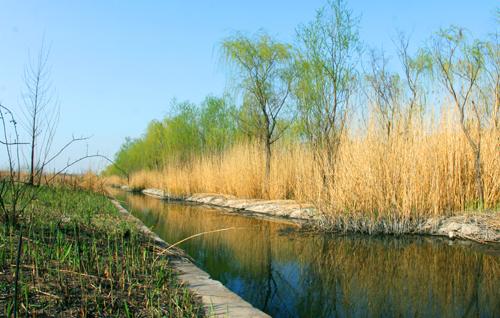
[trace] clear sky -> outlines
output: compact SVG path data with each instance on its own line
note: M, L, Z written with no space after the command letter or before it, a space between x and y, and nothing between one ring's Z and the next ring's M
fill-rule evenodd
M86 1L0 0L0 101L18 111L21 104L22 74L30 55L37 54L43 39L51 48L50 59L52 83L61 106L61 117L55 144L60 145L72 135L93 135L92 140L73 149L72 158L89 151L113 156L126 136L139 137L150 120L162 118L168 111L170 101L174 98L199 103L209 94L221 95L225 91L227 74L220 61L218 47L223 39L237 31L252 33L262 28L281 41L293 42L296 27L311 20L316 12L326 1L257 0L251 1ZM422 0L418 1L388 0L369 1L349 0L349 7L361 17L360 38L370 46L383 47L391 54L393 36L396 28L412 33L412 40L415 45L423 44L430 35L440 28L455 24L468 28L476 37L482 37L498 28L494 12L499 6L496 0ZM4 148L0 152L0 167L4 167Z

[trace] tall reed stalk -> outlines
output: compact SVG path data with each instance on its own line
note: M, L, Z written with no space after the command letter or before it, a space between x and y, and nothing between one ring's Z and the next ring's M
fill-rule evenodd
M475 187L474 156L453 114L441 114L439 121L416 122L409 126L396 123L393 133L389 136L373 123L369 123L366 129L351 133L342 141L334 171L326 171L326 175L335 175L335 181L325 185L320 172L321 154L314 159L318 149L311 149L304 143L278 143L273 150L269 195L264 194L264 156L259 145L252 143L239 144L219 155L206 155L199 157L187 164L170 165L161 171L141 171L132 175L131 186L138 188L156 187L178 196L204 192L228 194L248 198L291 199L318 204L330 216L353 216L378 220L382 219L417 220L435 216L449 215L466 210L478 209L478 198ZM498 209L500 202L500 130L493 128L483 130L481 152L485 200L484 209Z

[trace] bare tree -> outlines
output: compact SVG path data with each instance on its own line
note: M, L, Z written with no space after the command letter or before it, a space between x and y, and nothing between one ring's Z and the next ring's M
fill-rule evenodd
M21 157L22 147L27 146L31 146L31 143L20 141L17 126L18 124L12 111L4 105L0 104L0 123L1 127L0 140L0 145L4 148L7 155L8 166L8 170L5 174L0 174L0 212L2 212L0 219L6 224L13 225L17 225L20 217L29 205L37 196L41 188L32 186L30 174L26 179L23 169L23 165ZM57 177L78 163L84 160L94 158L100 158L114 164L108 157L98 154L87 154L73 160L69 160L58 169L44 179L46 185L51 185ZM48 155L46 160L35 170L33 175L36 179L41 180L44 168L53 162L62 155L72 144L89 139L86 137L72 137L67 143L52 154ZM116 168L123 172L128 178L128 174L119 167Z
M30 193L23 186L21 178L21 170L20 147L29 143L24 143L19 140L19 134L17 128L17 122L14 115L10 109L0 103L0 122L2 126L2 131L0 143L3 147L7 155L8 165L8 170L6 174L0 176L0 209L2 212L2 218L4 223L12 225L17 223L17 217L23 208L19 209L19 204Z
M489 118L491 125L494 129L500 129L500 41L499 34L497 32L491 36L491 40L484 45L485 67L485 76L484 78L485 82L482 88L482 95L485 100L484 104L488 106L492 105L485 110Z
M403 81L407 90L403 93L405 96L405 115L406 129L408 130L413 121L414 115L418 115L421 120L425 109L425 93L422 83L426 74L432 70L432 61L430 56L423 50L419 50L416 54L412 56L409 51L410 37L402 32L398 32L397 39L395 42L400 62L403 68L404 74Z
M49 154L53 140L58 119L58 108L53 99L53 92L50 81L50 74L48 64L49 52L43 44L36 58L30 61L25 69L24 76L25 89L23 93L24 109L25 121L24 125L29 135L30 142L29 163L29 184L35 185L43 172L43 166ZM41 172L37 177L37 171Z
M465 34L465 30L457 27L452 27L448 29L439 31L434 38L432 46L430 50L436 65L437 73L442 84L447 90L451 97L455 107L458 112L461 127L463 132L474 155L475 179L476 187L480 208L484 206L484 188L482 176L481 149L481 140L483 128L483 123L481 110L473 97L477 90L477 86L481 73L484 69L483 43L476 41L469 43Z
M379 54L376 50L371 50L370 55L370 70L366 77L367 86L371 92L368 94L368 98L371 99L373 105L379 118L379 122L384 129L388 139L389 138L394 128L395 123L402 114L401 87L400 78L397 73L392 73L387 69L388 59L382 50Z
M17 122L14 115L10 109L0 103L0 123L1 127L0 140L0 144L6 150L9 170L6 175L0 174L0 212L2 212L0 218L6 225L16 227L19 234L14 281L13 307L14 317L17 317L18 310L19 278L20 261L22 256L23 234L23 227L29 224L29 220L24 220L20 219L28 207L37 197L43 187L33 187L32 181L34 176L42 176L43 166L49 163L60 156L69 146L78 141L84 140L87 138L73 138L46 161L41 167L28 177L28 181L24 180L21 168L20 147L24 145L30 145L19 140L19 134L17 130ZM93 155L86 155L72 161L68 161L63 167L45 179L46 185L51 185L55 178L74 165L83 160L93 158L103 158L113 164L113 161L102 155L97 154Z
M52 143L55 135L58 118L58 109L52 102L47 63L48 53L42 45L36 60L30 62L25 71L25 90L23 94L25 104L24 115L25 120L21 123L28 133L29 141L21 141L16 117L9 107L0 103L0 145L4 148L7 155L8 165L8 172L0 175L0 213L4 223L14 225L18 224L18 220L28 206L36 197L40 190L32 185L38 185L43 177L46 184L50 185L59 175L83 160L94 158L101 158L116 166L118 170L128 177L128 173L105 156L98 154L86 154L68 161L50 175L44 175L45 170L66 152L70 147L76 143L88 140L88 137L77 137L73 136L61 147L51 152ZM29 147L30 155L28 166L29 173L27 177L22 157L23 148Z

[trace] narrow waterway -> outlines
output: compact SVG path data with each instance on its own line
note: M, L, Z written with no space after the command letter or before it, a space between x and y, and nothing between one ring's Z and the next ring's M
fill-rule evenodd
M240 216L220 209L196 205L167 203L158 199L132 194L123 194L118 198L123 200L130 211L167 242L173 243L197 233L232 227L237 229L205 235L185 242L180 245L196 262L198 266L256 307L275 317L500 317L500 249L467 242L425 237L374 237L357 235L337 236L314 234L300 234L290 225Z

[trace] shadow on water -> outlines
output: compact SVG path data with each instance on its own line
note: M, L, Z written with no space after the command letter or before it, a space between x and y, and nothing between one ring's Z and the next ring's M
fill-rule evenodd
M243 217L209 207L181 204L169 204L159 200L138 195L127 194L122 196L132 213L140 219L166 241L172 243L197 233L228 227L237 227L242 229L210 234L195 238L180 245L208 273L255 306L275 317L463 317L500 317L500 251L496 248L486 250L468 242L452 242L447 240L425 237L386 237L307 235L289 230L289 225Z

